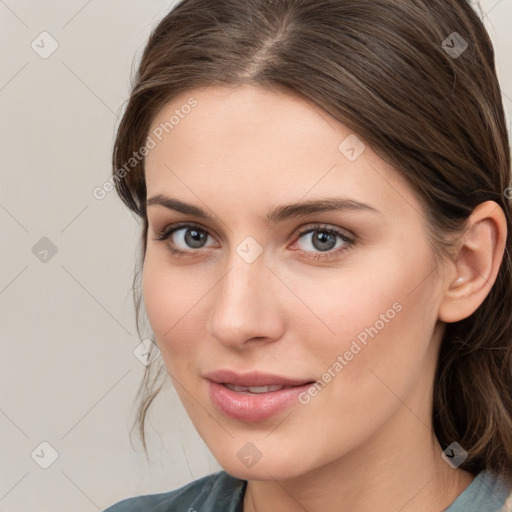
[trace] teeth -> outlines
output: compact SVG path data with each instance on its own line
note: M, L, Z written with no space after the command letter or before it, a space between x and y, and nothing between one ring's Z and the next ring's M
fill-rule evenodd
M243 386L237 386L230 384L224 384L227 388L239 392L244 392L257 393L255 394L261 393L265 393L280 390L287 386L272 385L266 386L245 387Z

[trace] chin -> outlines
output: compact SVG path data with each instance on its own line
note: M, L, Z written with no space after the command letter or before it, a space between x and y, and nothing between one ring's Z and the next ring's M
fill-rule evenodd
M219 457L217 461L226 472L235 477L243 480L264 481L271 481L275 480L282 481L299 477L307 472L308 468L304 466L304 462L296 457L292 460L282 456L282 453L274 453L266 458L262 456L260 460L249 467L240 461L238 457L233 458Z

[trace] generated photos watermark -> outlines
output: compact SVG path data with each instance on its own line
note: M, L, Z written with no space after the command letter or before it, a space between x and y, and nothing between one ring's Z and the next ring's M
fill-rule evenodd
M194 97L190 97L187 102L178 109L175 109L175 113L170 117L168 121L160 123L151 133L147 138L146 142L138 151L134 151L132 157L106 181L100 186L94 188L92 192L95 199L102 200L114 189L114 183L118 183L126 177L149 153L153 149L163 140L164 134L168 134L179 125L181 121L187 117L198 104L198 102Z
M311 385L308 390L303 392L298 396L298 400L301 404L306 405L324 389L354 358L358 354L368 345L369 337L373 339L390 323L403 308L402 304L397 301L384 313L380 315L373 325L362 330L351 343L350 347L341 355L338 355L336 359L333 363L323 374L320 379Z

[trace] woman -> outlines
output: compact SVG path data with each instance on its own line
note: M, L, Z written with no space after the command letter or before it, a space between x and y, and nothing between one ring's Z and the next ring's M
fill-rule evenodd
M479 18L465 0L183 0L158 24L146 46L114 146L114 182L122 201L143 220L142 299L165 368L148 366L138 418L144 446L144 419L160 375L167 373L192 421L224 471L202 478L176 491L124 500L107 511L353 511L512 511L512 397L510 150L491 42Z

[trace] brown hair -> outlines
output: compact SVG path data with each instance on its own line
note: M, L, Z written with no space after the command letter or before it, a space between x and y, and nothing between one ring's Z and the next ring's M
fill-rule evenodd
M495 284L480 307L468 318L446 326L434 382L433 411L434 432L443 449L456 440L470 455L460 467L475 474L485 469L512 480L512 236L511 211L506 192L510 184L510 149L492 44L481 20L465 0L183 0L154 28L141 59L127 106L119 125L113 153L114 182L123 202L143 220L141 261L143 265L147 234L146 197L144 159L128 173L119 171L139 148L146 143L152 121L160 110L178 94L208 85L280 87L301 94L364 138L379 155L405 176L428 210L429 238L439 256L448 254L450 236L463 234L467 218L478 204L490 200L497 202L506 214L508 231L505 253ZM144 422L148 408L162 386L154 388L164 373L160 362L155 369L148 365L139 393L140 399L137 422L146 453ZM134 280L136 311L141 313L140 266Z

